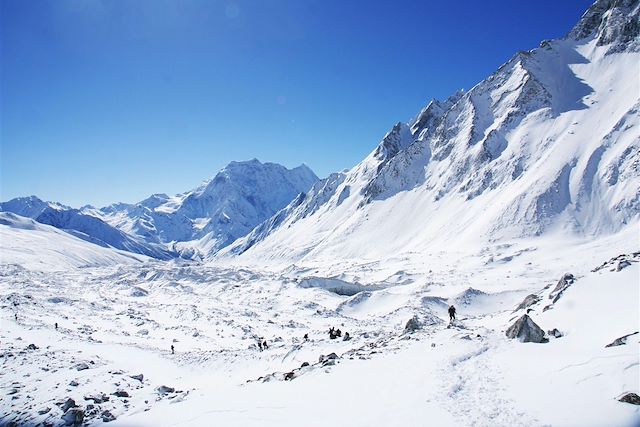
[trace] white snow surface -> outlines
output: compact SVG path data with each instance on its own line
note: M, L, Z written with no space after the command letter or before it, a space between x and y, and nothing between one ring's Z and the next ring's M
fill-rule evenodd
M350 295L337 285L345 281L315 277L307 283L304 275L212 267L199 264L152 261L142 264L69 269L52 274L5 263L0 266L0 339L3 345L0 378L0 414L4 422L62 424L62 403L71 397L85 412L88 425L100 424L103 411L109 411L120 426L280 425L418 425L459 426L632 426L640 424L639 406L616 401L625 392L640 392L639 365L640 335L632 335L624 346L604 347L617 338L637 331L640 323L639 297L640 252L619 257L594 273L589 271L618 254L611 247L638 246L626 236L587 246L576 246L551 254L533 250L512 261L487 262L484 256L442 262L451 272L422 278L407 273L401 282L377 282L373 288ZM503 331L527 310L513 311L526 295L536 293L541 300L530 307L529 316L546 331L556 327L564 336L539 344L507 339ZM559 278L569 271L577 277L556 302L549 298ZM348 341L330 339L326 330L332 326L350 334ZM422 329L407 334L403 326L415 315ZM457 306L458 319L449 325L446 310L451 302ZM111 399L97 404L85 398L103 394ZM321 356L335 353L337 359L320 364ZM268 349L260 352L255 344L266 339ZM163 385L176 389L165 394L157 390ZM115 391L126 391L129 397L115 397ZM143 373L142 382L131 377ZM76 370L84 362L88 369Z

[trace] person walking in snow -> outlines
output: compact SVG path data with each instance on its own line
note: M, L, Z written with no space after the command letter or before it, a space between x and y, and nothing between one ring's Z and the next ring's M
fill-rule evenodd
M454 322L452 321L455 320L456 309L455 308L453 305L451 305L448 310L448 311L450 318L450 322Z
M175 345L171 345L171 351L173 355L174 353L174 349L175 351L174 346Z

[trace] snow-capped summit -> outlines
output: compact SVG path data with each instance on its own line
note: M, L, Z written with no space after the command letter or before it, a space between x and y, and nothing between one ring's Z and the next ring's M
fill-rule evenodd
M222 254L242 254L244 260L293 262L341 257L360 259L381 259L402 253L417 253L475 240L491 241L532 236L558 231L577 236L591 236L617 232L631 224L637 224L640 214L640 141L638 129L640 102L637 73L639 34L639 5L637 1L598 0L565 38L541 43L539 48L517 53L498 70L467 92L458 92L444 102L433 100L410 122L396 124L369 156L348 172L334 174L316 184L310 192L224 250Z
M0 211L11 212L66 231L85 240L104 246L108 246L161 259L167 259L181 255L190 258L214 252L246 234L257 225L284 207L299 194L308 190L319 179L305 164L290 170L278 164L261 162L255 159L245 162L231 162L214 177L195 189L172 197L162 194L155 194L136 204L117 203L98 209L88 205L79 210L53 202L45 202L34 196L14 199L0 204Z
M92 212L110 224L133 235L141 237L147 242L169 244L181 251L194 247L199 251L214 252L246 234L257 225L284 207L300 193L308 190L319 179L305 164L290 170L276 163L263 163L254 159L247 161L230 163L212 178L193 190L171 197L164 194L156 194L136 204L116 204Z

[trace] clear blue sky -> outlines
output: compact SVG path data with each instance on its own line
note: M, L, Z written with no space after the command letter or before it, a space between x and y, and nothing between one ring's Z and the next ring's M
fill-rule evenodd
M4 201L17 196L33 194L77 207L89 203L100 206L118 201L136 202L157 191L173 194L191 189L233 160L261 159L293 167L305 162L320 176L354 166L373 149L396 121L408 121L432 98L444 99L459 88L470 89L518 51L534 48L544 39L560 37L568 32L591 2L574 0L499 1L297 0L130 0L0 0L1 70L0 78L1 174L0 198Z

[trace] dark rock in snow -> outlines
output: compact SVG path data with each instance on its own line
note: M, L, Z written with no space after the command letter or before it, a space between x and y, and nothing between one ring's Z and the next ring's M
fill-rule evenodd
M564 292L571 285L576 281L575 277L570 273L565 273L549 296L549 299L553 299L553 303L557 302Z
M134 375L130 376L130 378L135 379L141 382L143 382L143 378L144 378L143 374L137 374L139 375Z
M619 261L616 268L616 272L618 272L627 267L631 265L632 264L628 261L626 260L623 260Z
M125 398L130 397L130 396L127 391L119 390L111 394L117 397L120 397Z
M38 411L39 416L40 415L43 415L49 413L51 410L52 409L48 407L46 408Z
M639 396L635 393L626 393L618 399L621 402L637 405L640 405L640 396Z
M295 378L295 373L292 371L291 371L284 374L284 379L285 381L289 381Z
M85 370L90 368L89 367L86 363L82 362L75 365L75 369L77 369L79 371Z
M324 363L330 360L334 360L338 358L338 357L335 352L330 354L326 356L322 355L319 358L319 363Z
M410 333L418 330L421 329L421 325L417 316L413 316L412 318L408 320L405 326L404 332L406 333Z
M527 308L541 300L540 296L534 294L530 294L518 305L514 311L516 311Z
M83 410L78 408L69 408L62 417L66 425L71 425L76 426L81 425L84 419L85 415Z
M544 336L544 332L529 316L525 314L516 321L512 326L507 329L506 334L507 338L516 338L522 342L544 343L549 341Z
M309 366L309 363L307 362L303 362L301 366L301 368L303 368Z
M157 388L157 392L161 395L165 395L171 393L172 393L176 390L172 387L171 387L163 385Z
M39 348L34 344L32 343L27 346L27 350L36 350Z
M110 411L106 410L101 413L102 421L106 423L109 422L114 421L116 418Z
M623 345L626 345L628 337L635 335L640 333L637 330L636 332L629 334L623 336L616 339L611 343L606 345L605 347L611 347Z
M76 402L73 399L69 398L68 398L63 404L61 408L63 412L65 412L69 409L77 406Z
M92 400L95 402L94 403L98 404L106 402L110 400L109 396L108 396L104 394L100 394L102 395L92 396L87 396L83 398L86 400Z
M77 387L80 384L77 381L73 380L69 383L69 386Z
M555 338L559 338L563 336L563 334L556 328L553 329L548 331L548 335L551 336L553 336Z

